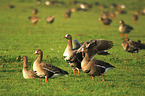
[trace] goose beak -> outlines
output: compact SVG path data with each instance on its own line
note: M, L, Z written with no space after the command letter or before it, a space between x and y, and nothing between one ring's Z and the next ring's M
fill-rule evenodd
M36 51L32 54L37 54L37 51Z
M66 36L61 36L64 38L66 38Z

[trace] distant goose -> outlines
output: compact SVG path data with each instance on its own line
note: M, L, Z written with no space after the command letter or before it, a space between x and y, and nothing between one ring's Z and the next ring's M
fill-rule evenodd
M133 55L133 53L137 53L141 51L143 49L145 49L145 44L141 43L141 42L139 39L136 43L136 41L132 41L129 39L124 39L121 45L125 51L132 53L131 54L132 57Z
M130 33L133 29L133 27L129 25L125 24L125 23L122 19L120 22L119 30L121 34L120 35L122 38L125 33L126 35L126 39L128 37L128 33Z
M35 51L36 52L32 54L38 54L39 56L38 57L33 64L33 69L37 74L39 77L45 77L45 82L47 83L48 82L48 78L55 77L62 75L70 74L68 72L61 69L51 64L45 63L41 63L43 55L43 53L41 49L39 49Z
M36 16L38 13L38 9L33 9L32 12L33 16Z
M31 16L27 18L31 21L32 25L36 25L39 20L40 22L40 18L35 16Z
M46 22L52 24L54 22L55 18L54 16L49 16L46 18Z
M138 15L133 15L132 18L134 23L136 23L137 22L139 18Z
M23 76L25 79L34 78L41 78L32 70L28 70L28 58L26 56L22 56L24 57L20 60L23 60L24 63L22 73L23 71Z
M112 20L108 18L104 18L100 17L99 20L102 21L103 25L104 23L104 27L105 27L111 24Z
M94 54L98 52L97 49L100 50L107 49L105 50L112 48L113 44L112 41L102 40L98 40L98 44L97 42L96 44L98 45L96 50L96 48L93 48L95 44L95 43L93 40L91 43L87 44L87 46L83 46L83 47L79 49L78 51L80 51L80 49L83 49L82 50L85 54L85 56L81 63L82 70L87 74L91 76L92 76L93 81L94 81L94 77L97 76L103 75L101 76L103 76L103 80L102 81L106 80L104 78L104 74L108 71L106 70L115 68L114 66L106 62L100 60L94 59L93 59L96 54Z
M70 18L72 13L71 10L67 10L65 14L65 18Z

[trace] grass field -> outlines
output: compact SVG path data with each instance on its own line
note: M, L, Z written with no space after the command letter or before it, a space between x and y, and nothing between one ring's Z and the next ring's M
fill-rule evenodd
M119 15L115 18L110 26L104 28L103 24L98 19L103 11L115 11L110 8L104 9L99 9L97 6L93 5L93 7L86 12L73 12L70 19L65 19L64 14L67 9L74 7L74 5L69 5L70 0L61 0L66 2L66 5L61 6L59 5L54 5L46 6L44 3L45 0L41 0L44 2L40 5L36 5L36 0L0 0L0 89L0 96L23 96L36 95L40 96L44 95L49 96L75 96L115 96L145 96L145 74L144 70L145 60L145 49L131 57L129 53L124 51L122 47L121 48L122 39L119 35L118 29L120 20L124 20L128 24L134 27L134 29L129 35L129 39L137 41L139 38L145 44L145 16L139 14L139 19L136 25L133 23L132 18L133 13L138 10L143 10L145 4L145 0L107 0L96 0L101 4L105 4L108 6L113 3L117 3L118 4L122 3L126 5L127 14ZM102 77L95 77L95 81L92 80L90 76L82 72L80 75L73 75L72 69L67 64L64 60L62 55L65 49L67 43L67 39L61 38L66 34L71 34L73 38L79 40L79 42L83 42L87 40L94 39L105 39L110 40L114 42L114 47L108 51L112 54L105 56L95 56L95 58L110 63L117 68L108 71L105 75L106 82L101 82ZM50 63L63 69L69 72L69 77L62 76L54 79L49 79L48 83L45 83L44 79L24 79L22 73L23 61L16 61L16 56L28 56L29 65L29 69L32 69L33 63L38 56L32 54L39 48L43 50L43 62ZM33 26L27 18L32 15L32 9L37 8L39 11L38 16L41 20L37 25ZM52 24L46 24L45 18L51 15L55 15L55 22ZM83 0L90 4L94 4L95 0ZM5 7L10 4L14 5L15 7L11 9Z

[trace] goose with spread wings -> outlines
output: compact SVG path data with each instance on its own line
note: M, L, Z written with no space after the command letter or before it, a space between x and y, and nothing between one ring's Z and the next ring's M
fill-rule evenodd
M70 65L73 70L73 71L75 75L75 70L78 70L78 74L80 73L81 67L81 62L83 59L85 55L86 54L84 54L81 52L77 52L77 50L83 46L87 46L87 44L91 43L96 42L96 43L93 48L96 50L97 50L97 54L100 55L106 55L110 54L106 51L104 51L108 48L104 48L100 49L102 48L97 48L98 45L96 44L99 44L100 40L99 42L98 39L93 40L89 40L84 43L85 42L79 43L80 42L76 39L75 38L72 42L72 36L68 34L64 35L66 36L62 36L68 40L67 46L63 54L63 56L66 62ZM105 41L104 43L106 43Z
M93 59L96 54L100 51L102 50L106 50L112 48L113 46L113 42L111 41L99 39L95 39L97 40L93 40L85 42L77 51L80 52L80 51L85 53L85 57L83 59L81 63L81 67L84 72L89 75L92 76L93 81L94 81L94 77L97 76L103 75L101 76L103 76L103 80L102 81L106 80L104 78L104 74L108 71L106 70L115 68L114 66L106 62L100 60L94 59Z

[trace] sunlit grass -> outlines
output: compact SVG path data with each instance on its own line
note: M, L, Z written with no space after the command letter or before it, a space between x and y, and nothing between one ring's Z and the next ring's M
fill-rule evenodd
M103 95L112 96L125 96L123 95L131 96L136 95L141 96L145 95L144 93L145 85L145 75L144 71L145 51L143 50L132 57L131 58L130 53L125 52L121 46L122 38L120 38L118 30L119 22L121 20L125 20L127 24L129 24L135 28L129 35L131 39L136 41L139 39L145 43L145 34L144 30L145 20L145 16L139 16L139 20L137 24L132 23L132 14L137 10L142 10L145 4L144 0L131 0L133 1L119 0L120 1L109 0L107 3L106 0L99 0L100 4L104 4L108 5L112 3L121 3L126 4L128 14L121 15L117 15L117 18L113 19L111 26L104 28L103 24L98 19L102 11L97 6L93 6L89 11L85 12L76 12L72 13L72 17L69 19L64 19L64 14L67 9L73 7L68 5L60 6L45 6L43 0L43 4L39 6L36 5L35 1L27 0L1 0L0 3L0 67L0 96L9 95L18 95L16 96L25 95L46 95L50 96L52 95L56 96L63 95L92 96L105 96ZM65 49L67 43L66 39L62 38L65 34L72 34L73 39L77 39L81 42L92 39L105 39L113 41L114 47L109 50L110 55L106 56L97 56L94 58L108 62L115 66L116 68L108 71L105 75L106 82L101 82L102 77L95 77L95 81L93 82L91 77L82 72L79 76L76 72L76 74L74 77L72 70L69 66L63 59L62 55ZM67 77L64 76L53 79L49 79L48 83L44 83L44 79L24 79L22 73L23 62L19 61L15 61L17 56L28 56L29 69L32 69L33 63L38 56L32 54L39 48L43 50L43 62L50 63L63 69L69 72L69 76ZM27 18L31 16L31 12L33 8L38 8L39 12L37 16L41 18L41 21L34 27ZM51 15L55 15L55 21L52 25L45 22L45 18ZM11 9L7 9L6 7L9 3L15 5L15 8ZM94 1L95 0L83 0L93 5ZM65 1L69 4L68 0L63 0ZM103 9L106 10L112 10L110 9Z

